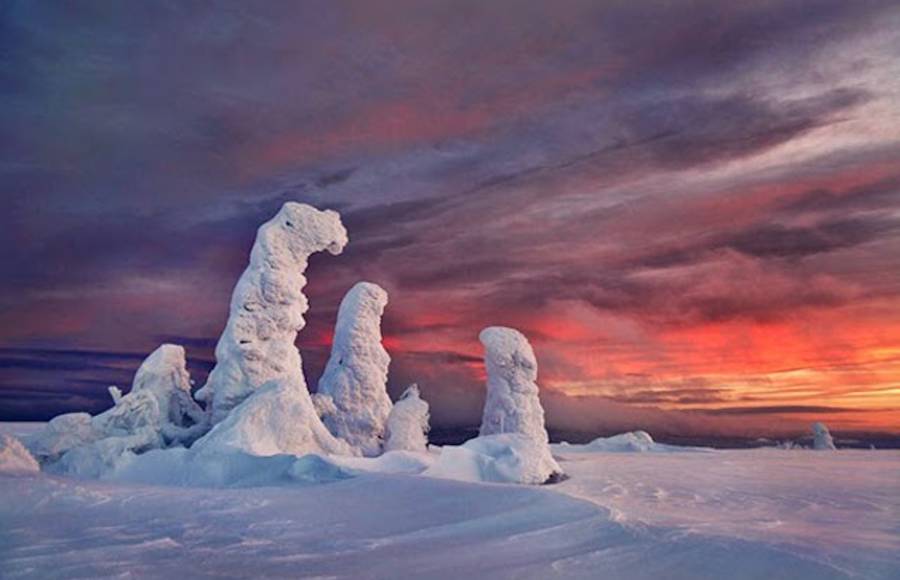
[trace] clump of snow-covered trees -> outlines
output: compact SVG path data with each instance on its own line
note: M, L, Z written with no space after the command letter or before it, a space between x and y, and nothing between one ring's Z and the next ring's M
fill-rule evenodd
M825 424L820 422L817 422L812 425L813 437L813 449L818 450L835 450L836 448L832 437L829 430Z
M93 417L84 412L58 416L27 442L32 454L47 470L99 478L120 469L140 472L140 456L152 466L177 465L220 483L242 465L241 477L263 466L255 459L274 458L265 465L294 480L316 479L311 470L343 477L361 461L379 461L435 476L539 484L559 477L562 472L550 452L537 383L537 362L528 340L514 328L490 327L481 332L488 378L487 396L480 436L460 446L444 446L436 460L428 453L429 407L414 384L393 405L386 389L390 358L382 343L381 318L388 302L387 291L375 284L361 281L348 291L338 311L332 353L314 396L310 396L295 341L308 309L304 275L309 257L318 252L341 253L349 238L338 213L290 202L259 228L248 265L233 291L227 324L215 350L216 365L195 398L206 405L204 410L191 397L184 349L176 345L162 345L140 365L129 393L110 387L114 407ZM21 456L15 444L3 440L5 455Z

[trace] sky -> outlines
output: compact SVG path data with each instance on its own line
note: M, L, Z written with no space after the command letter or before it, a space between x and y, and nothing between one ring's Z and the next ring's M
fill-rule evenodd
M314 256L307 274L311 308L297 342L312 389L325 363L340 297L358 280L375 281L390 292L383 327L391 362L389 391L395 396L411 382L419 383L437 428L477 425L485 392L479 329L495 324L517 327L531 339L539 361L539 381L550 427L600 433L638 427L669 435L776 436L806 431L813 420L825 420L835 431L900 433L900 4L894 1L458 2L38 2L13 0L0 4L0 294L0 420L43 420L62 412L108 408L107 384L127 388L141 359L163 341L185 345L198 387L214 362L213 347L225 323L231 290L246 263L256 228L290 199L340 211L351 241L342 256Z

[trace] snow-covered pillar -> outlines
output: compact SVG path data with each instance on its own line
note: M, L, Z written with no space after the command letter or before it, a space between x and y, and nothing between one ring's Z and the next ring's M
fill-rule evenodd
M250 263L238 281L232 296L228 322L216 348L216 365L197 397L210 405L212 423L219 423L233 409L263 384L274 379L286 378L289 384L305 388L301 357L294 344L298 331L305 326L304 314L308 309L308 302L302 290L306 283L304 275L310 254L323 251L338 255L349 240L338 213L330 210L321 211L306 204L287 202L272 219L260 226L250 257Z
M816 450L835 450L836 448L829 430L826 425L820 422L817 422L812 425L813 435L814 435L813 448Z
M527 338L515 329L503 327L488 327L480 333L479 338L485 349L485 360L487 375L487 393L480 432L482 436L503 433L516 433L524 435L541 444L547 444L549 440L544 421L544 412L539 399L537 379L537 361Z
M420 398L419 385L413 384L405 391L393 406L387 420L385 439L385 451L413 451L422 452L427 451L429 424L429 406L427 402Z
M391 409L391 401L386 389L390 358L382 343L381 320L388 298L386 291L376 284L360 281L350 289L342 300L338 312L331 355L318 385L317 393L318 397L330 397L333 404L333 410L326 410L327 406L319 403L323 421L334 435L343 439L368 456L378 455L381 451L386 421Z

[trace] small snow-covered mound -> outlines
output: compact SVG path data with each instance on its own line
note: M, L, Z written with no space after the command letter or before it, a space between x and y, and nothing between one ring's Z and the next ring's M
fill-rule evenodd
M534 484L542 484L552 480L562 474L562 470L552 456L547 445L536 442L531 438L520 434L507 433L474 438L459 446L444 446L434 465L423 473L427 476L468 481L484 482Z
M209 455L226 454L237 451L258 456L268 456L281 454L304 455L308 453L354 455L354 450L346 442L334 437L320 421L304 384L287 378L272 381L257 390L229 413L228 417L192 446L191 450L196 453Z
M639 430L620 434L605 438L597 438L589 443L582 445L572 445L564 442L555 447L561 451L569 452L588 451L615 452L643 452L664 450L664 446L657 444L647 432Z
M88 444L97 440L101 436L94 428L91 415L87 413L79 412L60 415L50 420L44 428L34 433L26 439L30 452L42 463L49 463L57 460L68 451L76 447Z
M17 438L10 435L0 434L0 473L5 474L15 474L34 473L39 472L40 468L38 463L35 459Z
M393 406L387 420L385 448L386 451L404 451L426 452L428 443L427 436L429 429L429 406L427 402L421 399L418 386L414 383L405 391Z
M382 344L381 319L388 300L387 292L378 285L368 282L359 282L350 289L341 302L338 312L331 355L318 385L318 398L331 397L333 410L320 403L319 407L324 423L333 434L345 440L369 457L381 454L386 421L391 410L391 401L386 389L390 357Z

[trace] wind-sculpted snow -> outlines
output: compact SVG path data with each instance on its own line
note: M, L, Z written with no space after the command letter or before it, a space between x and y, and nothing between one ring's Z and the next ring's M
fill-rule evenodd
M290 383L301 385L306 391L300 355L294 343L298 332L305 326L304 314L308 309L307 299L302 291L306 283L304 274L310 254L327 251L335 255L341 253L348 240L346 231L337 213L329 210L322 211L305 204L287 202L272 219L260 226L251 252L250 263L239 279L232 296L228 322L216 348L216 364L205 385L197 394L197 398L211 404L213 424L224 420L228 413L264 384L275 379L287 378ZM308 393L305 397L312 410Z
M900 453L889 451L851 451L827 454L770 450L659 454L581 453L563 458L572 477L559 485L543 487L478 484L373 471L417 471L430 455L390 452L379 458L355 458L234 455L228 463L188 461L189 449L173 448L133 456L107 481L74 480L37 474L12 477L0 474L0 569L4 578L105 578L254 577L403 578L435 580L449 578L654 580L756 580L763 578L801 580L892 580L900 576L900 537L895 526L900 500L895 488L900 474ZM190 472L192 481L168 482L157 476Z
M510 481L525 483L543 483L552 475L559 476L563 472L550 454L549 439L544 423L544 412L540 402L537 380L537 361L528 340L518 330L502 327L488 327L478 335L485 349L485 363L487 374L487 392L479 438L469 442L451 454L460 456L459 460L474 452L470 462L487 466L481 472L491 473L497 471L501 479L508 476ZM525 445L516 438L485 439L489 436L514 434L531 441L531 445ZM477 456L482 455L490 459L490 462ZM500 465L499 471L489 466Z
M191 452L208 455L225 455L235 452L239 452L260 456L284 454L302 455L309 453L326 453L350 455L356 453L348 443L333 436L319 419L304 383L296 378L284 378L275 380L258 389L237 407L221 422L215 425L212 430L192 446Z
M544 422L544 412L539 399L539 389L537 383L537 361L528 340L518 330L502 327L489 327L482 331L479 337L485 349L485 363L487 374L487 394L480 431L480 435L490 435L504 433L516 433L529 437L537 442L546 444L549 440Z
M119 458L127 452L139 453L151 449L190 443L206 429L206 413L190 398L190 380L186 367L185 353L181 346L165 344L149 355L137 370L130 392L123 396L118 389L110 389L115 405L94 418L85 413L66 414L55 418L48 423L45 429L29 438L29 446L36 457L51 471L85 477L98 477L113 468Z
M542 484L561 474L562 470L552 456L549 447L521 434L509 433L476 437L459 446L444 446L434 465L424 473L428 476L476 482L513 483L537 485Z
M427 436L429 429L429 406L427 402L421 399L418 386L414 384L408 388L394 404L387 419L385 449L387 451L410 451L423 452L427 450L428 441Z
M0 474L12 474L35 473L39 471L40 467L38 463L35 459L17 438L6 434L0 433Z
M634 431L603 438L597 438L586 444L570 444L566 442L551 445L551 449L556 453L608 452L619 453L640 453L649 452L658 453L681 452L709 452L708 448L676 446L656 443L646 431Z
M348 291L339 307L331 356L319 381L317 392L320 398L329 397L334 405L332 411L320 402L323 422L333 434L348 442L368 457L381 453L386 421L391 410L391 401L386 389L390 358L382 343L381 318L388 300L387 293L378 285L367 282L359 282Z
M836 448L831 435L827 427L821 422L813 423L812 429L814 437L813 444L813 448L816 450L835 450Z

